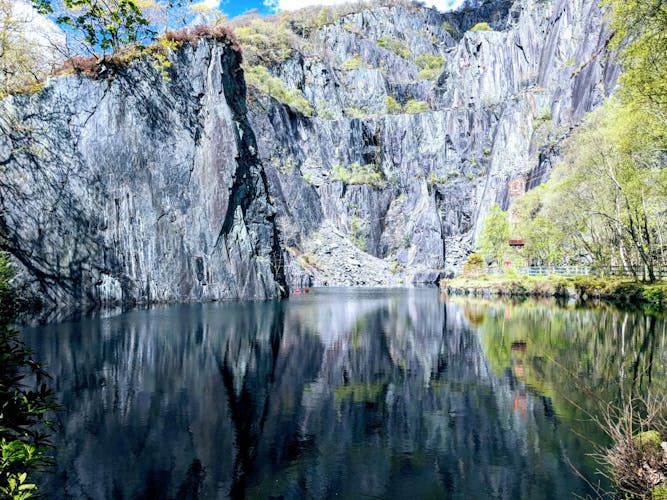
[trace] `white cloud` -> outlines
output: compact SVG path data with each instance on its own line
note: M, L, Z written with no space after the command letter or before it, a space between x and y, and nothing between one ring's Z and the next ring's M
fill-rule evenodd
M193 4L193 6L201 6L206 8L210 10L214 10L219 9L220 5L220 0L203 0L203 1Z
M264 4L269 8L276 11L287 10L294 10L313 5L332 5L345 3L349 3L350 0L264 0ZM442 11L447 11L452 10L460 6L463 2L463 0L428 0L425 3Z

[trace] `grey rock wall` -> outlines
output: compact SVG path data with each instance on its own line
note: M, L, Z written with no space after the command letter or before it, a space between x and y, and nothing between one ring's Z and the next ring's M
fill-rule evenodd
M258 138L259 152L271 179L283 235L289 232L290 247L304 250L324 220L355 241L364 240L360 249L387 262L395 262L407 282L415 274L459 265L474 248L474 241L489 206L498 201L506 210L513 196L507 186L512 182L527 190L545 181L558 156L560 140L614 89L619 69L605 47L610 36L595 0L519 0L478 2L477 8L449 15L425 8L385 7L366 10L346 17L311 34L308 41L316 48L307 55L299 54L269 69L289 87L301 90L315 109L315 117L304 117L278 102L257 94L250 109L250 119ZM356 163L375 166L386 181L386 187L350 185L335 180L334 169ZM436 81L419 79L416 59L422 54L442 55L445 62ZM410 99L428 102L429 110L418 114L389 113L385 105L388 95L404 106ZM404 58L386 47L386 39L397 40L411 54ZM480 21L488 21L495 30L470 32L465 30ZM345 70L345 62L357 55L364 63L359 69ZM353 231L352 218L363 223Z
M260 299L280 296L285 288L273 210L268 200L266 178L257 157L254 134L246 119L245 85L240 67L240 55L223 42L203 41L194 48L188 46L179 51L169 82L144 58L108 77L97 80L78 76L52 78L39 95L11 98L0 102L0 161L3 167L0 189L2 212L2 245L14 256L18 274L14 284L27 299L39 298L46 306L71 307L115 304L228 299Z

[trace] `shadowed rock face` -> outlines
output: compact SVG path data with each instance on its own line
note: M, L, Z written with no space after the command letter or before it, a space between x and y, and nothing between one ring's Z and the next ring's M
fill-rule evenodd
M167 82L148 60L136 61L106 78L66 77L52 79L39 95L8 98L0 103L0 192L2 245L14 256L18 274L15 283L26 297L61 306L276 297L285 287L333 284L391 285L407 281L436 282L444 269L458 264L467 257L488 207L496 201L505 209L519 192L544 183L559 155L559 145L577 123L613 89L619 71L606 49L609 34L595 0L480 1L464 12L444 14L419 6L373 7L308 32L309 54L298 52L268 69L290 89L300 89L316 112L306 118L285 105L251 89L249 109L239 55L223 42L206 40L178 51ZM356 166L375 170L382 182L355 184L338 180L334 170ZM432 80L420 73L420 55L443 57ZM478 22L489 22L494 31L465 31ZM423 101L418 113L404 113L408 101ZM345 70L347 60L361 59L358 69ZM403 109L388 110L387 97L393 98Z
M258 161L254 135L246 119L245 92L239 54L221 42L206 42L181 50L170 81L165 81L147 60L138 61L104 81L75 76L52 79L40 95L8 99L1 103L0 157L4 168L0 190L3 215L2 235L6 248L15 256L19 267L18 283L32 286L24 295L40 297L47 305L72 306L103 304L279 297L284 280L274 269L280 260L272 209L268 201L265 176Z

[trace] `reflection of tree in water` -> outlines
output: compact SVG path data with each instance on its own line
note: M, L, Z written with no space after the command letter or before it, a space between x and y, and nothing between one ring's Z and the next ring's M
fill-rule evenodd
M660 346L659 332L666 332L665 321L654 316L619 311L611 308L595 310L571 310L542 306L529 302L522 305L514 305L478 302L486 311L486 321L480 328L480 338L490 362L496 372L511 367L517 374L517 367L522 365L520 378L541 393L555 398L563 407L561 411L573 411L573 405L568 405L566 399L591 411L600 401L618 403L626 396L646 394L648 390L667 391L667 378L664 374L667 363L667 354ZM517 356L516 345L523 344L521 356Z
M51 367L60 385L67 414L58 454L59 475L52 482L54 488L78 496L129 498L305 497L356 496L399 497L451 496L468 497L565 497L575 491L585 495L587 487L572 474L566 460L582 464L589 445L573 433L551 386L571 388L550 360L555 359L580 376L588 372L596 389L617 385L618 367L606 337L626 336L625 349L634 356L646 342L630 316L626 323L608 320L603 312L523 312L475 304L465 307L439 302L435 291L310 296L285 303L241 303L156 309L88 323L54 326L33 335L42 352L51 353ZM624 377L638 385L657 382L656 368L665 355L651 351L659 326L648 321L647 353L636 366L628 361ZM472 329L467 317L474 317L480 333ZM654 374L646 370L648 360L653 358Z
M562 438L569 442L568 448L578 446L572 436L584 436L593 443L606 446L609 439L592 420L591 415L597 415L605 404L620 405L629 397L644 396L650 391L657 395L667 391L667 354L663 347L666 329L665 320L654 316L625 312L608 307L592 310L560 309L530 301L520 305L476 301L476 305L486 311L486 320L479 328L480 339L495 373L512 370L518 382L535 394L541 395L553 408L555 413L570 422L571 432ZM525 346L520 354L515 347L519 341ZM592 460L589 456L586 463L593 470Z

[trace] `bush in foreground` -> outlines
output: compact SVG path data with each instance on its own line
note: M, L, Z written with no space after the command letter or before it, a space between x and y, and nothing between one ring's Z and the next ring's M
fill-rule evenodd
M49 376L33 358L31 353L17 338L17 333L4 326L0 327L0 497L14 500L31 498L37 487L29 481L29 474L34 470L48 465L50 461L48 453L51 445L49 439L50 423L47 415L56 408L52 392L43 381Z
M667 396L658 397L652 396L645 398L632 398L619 407L609 405L603 408L602 416L594 419L612 441L612 447L598 451L594 456L603 468L602 473L611 480L617 490L627 499L667 499Z

